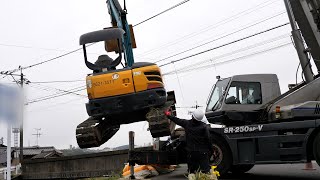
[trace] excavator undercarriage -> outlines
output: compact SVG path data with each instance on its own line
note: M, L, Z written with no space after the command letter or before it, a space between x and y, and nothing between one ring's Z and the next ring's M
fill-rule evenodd
M90 117L86 120L77 126L76 133L77 142L80 148L85 148L98 147L106 142L115 135L120 128L120 124L126 124L143 121L148 121L149 125L148 131L149 130L153 138L161 137L166 136L170 136L173 132L175 128L175 124L166 118L163 112L168 109L171 109L174 115L176 114L175 107L175 101L174 92L168 92L167 101L164 105L156 107L149 108L138 111L130 112L126 113L114 114L107 117Z

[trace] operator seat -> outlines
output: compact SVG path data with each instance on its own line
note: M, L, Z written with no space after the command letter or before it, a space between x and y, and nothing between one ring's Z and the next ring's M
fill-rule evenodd
M116 68L112 66L112 62L115 61L107 55L100 55L94 64L98 66L99 68L104 69L102 68L107 68L108 71L113 70L117 69ZM101 70L98 70L94 71L94 73L99 73L103 71Z

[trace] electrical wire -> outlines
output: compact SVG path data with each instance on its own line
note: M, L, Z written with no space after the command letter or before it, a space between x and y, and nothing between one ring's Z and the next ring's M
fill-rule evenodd
M261 46L263 46L267 44L275 42L283 39L289 37L289 34L285 34L278 36L274 38L271 38L261 42L253 44L249 46L247 46L243 48L238 49L231 52L226 53L212 58L195 63L190 67L196 67L205 63L216 61L223 58L228 57L235 54L242 52L247 51L251 49L257 48ZM180 68L183 69L185 68Z
M24 67L22 67L22 70L34 67L40 65L41 65L48 62L56 60L60 58L74 53L80 50L82 50L82 47L71 51L55 57L47 60L42 61L38 63ZM96 43L93 43L86 46L87 47L88 47Z
M63 96L70 94L75 94L75 92L78 92L86 89L87 88L83 88L81 89L69 92L63 93L65 94L60 94L58 95L45 98L44 98L37 100L32 100L26 103L26 105L27 105L38 102L44 101L55 98Z
M60 80L61 81L58 80L54 81L37 81L39 82L35 81L29 82L32 83L41 84L56 83L63 83L78 82L83 82L86 80L64 80L66 81Z
M242 31L255 26L262 23L272 19L276 17L285 13L286 12L281 12L273 16L267 18L263 20L262 20L250 25L235 31L227 34L215 39L209 41L196 46L180 52L169 56L160 60L159 60L153 63L157 63L168 59L185 53L198 48L211 43L218 40L225 38L234 34Z
M54 90L56 93L45 96L39 97L32 100L36 100L43 99L53 96L55 96L61 94L67 93L83 97L87 97L88 96L81 94L73 92L80 89L81 90L87 86L82 86L73 88L71 89L65 90L57 88L40 85L40 86L40 88L39 87L35 87L31 85L33 87L38 89L38 88L40 89L46 91L48 91L53 92L50 90ZM45 87L46 88L48 89L46 89L42 88ZM42 87L41 86L42 86L44 87Z
M156 52L163 49L165 47L169 47L173 45L177 44L191 38L200 34L208 31L212 29L215 29L223 25L233 21L241 17L256 11L269 5L280 1L276 0L272 1L273 0L268 0L270 1L267 1L245 10L238 13L222 20L214 24L208 26L204 28L199 30L183 36L170 42L169 42L157 47L146 51L141 54L143 56Z
M235 43L251 38L264 33L269 32L276 29L280 28L289 24L290 23L285 23L281 25L279 25L277 26L260 32L250 35L228 43L203 51L187 56L176 60L174 60L170 62L160 65L159 67L161 67L174 63L187 59L192 57L197 56L204 53L210 52L210 51L218 49Z
M213 66L221 65L229 63L240 60L249 58L250 57L265 53L271 51L287 46L291 44L291 42L283 44L282 44L271 48L259 51L246 55L239 57L234 58L229 60L224 61L215 63L214 64L206 65L198 67L196 67L193 66L195 65L191 65L188 67L194 67L190 69L184 70L178 70L177 73L183 73L188 73L195 70L206 69L207 69ZM167 73L163 73L163 76L171 75L175 73L176 73L176 72L169 72Z
M59 49L45 48L36 47L28 46L19 45L9 44L0 43L0 46L11 47L20 48L31 49L35 49L49 51L65 52L67 52L67 51Z
M67 101L65 101L60 103L56 103L49 106L41 107L37 109L29 111L27 112L30 113L31 113L39 111L45 111L53 108L54 107L70 103L76 101L83 100L83 98L76 98L78 99L74 99Z
M185 0L181 2L161 12L146 19L132 26L134 27L142 24L156 17L169 11L184 4L189 1L191 0Z
M28 66L22 67L20 67L17 69L12 70L8 71L1 71L0 73L7 73L5 74L9 75L18 71L31 68L33 67L47 63L61 58L62 57L72 54L80 50L82 50L82 46L81 48L76 49L60 55L50 59L39 62ZM88 47L93 45L96 43L92 43L87 45L85 46Z

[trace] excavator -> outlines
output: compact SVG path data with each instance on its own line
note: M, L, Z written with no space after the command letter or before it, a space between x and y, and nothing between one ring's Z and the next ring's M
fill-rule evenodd
M84 58L86 66L94 72L87 75L86 80L87 91L89 102L85 104L89 118L77 126L76 131L76 136L77 142L80 148L85 148L98 147L108 141L119 129L121 124L127 124L142 121L148 121L151 134L154 138L170 135L174 129L175 124L169 121L163 113L164 109L172 108L175 111L175 99L174 92L166 92L160 69L156 64L148 62L134 62L133 52L132 49L136 47L132 25L128 24L126 18L127 10L122 8L117 0L107 0L109 15L110 13L112 27L84 34L80 38L79 42L83 49ZM119 55L114 59L106 54L100 55L94 63L89 61L87 50L87 45L104 41L106 52L114 52ZM122 68L117 67L122 66Z

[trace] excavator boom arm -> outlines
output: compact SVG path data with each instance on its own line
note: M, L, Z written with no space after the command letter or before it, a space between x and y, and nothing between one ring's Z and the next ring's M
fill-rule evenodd
M133 65L134 61L133 53L132 49L133 49L132 45L130 28L129 27L126 17L127 12L121 8L120 4L119 4L118 0L109 0L107 1L109 13L111 17L111 22L113 26L117 26L119 28L123 29L125 32L122 39L122 44L126 59L126 66L130 67Z

